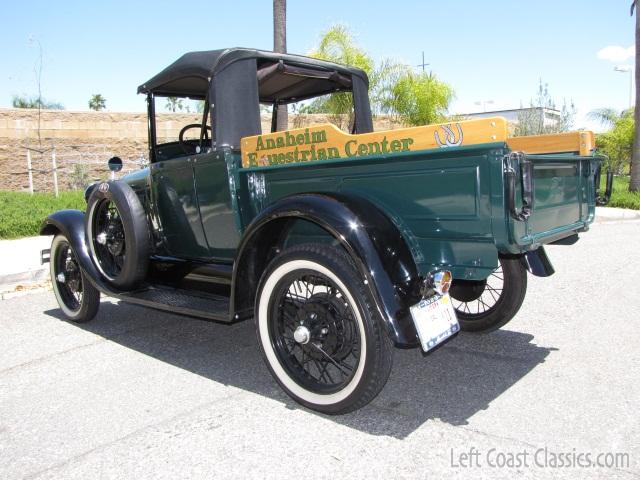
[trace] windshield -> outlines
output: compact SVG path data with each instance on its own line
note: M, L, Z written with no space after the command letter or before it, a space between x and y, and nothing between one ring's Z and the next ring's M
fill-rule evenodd
M161 161L210 151L213 147L212 140L210 115L205 110L205 102L201 100L193 100L187 97L166 97L158 96L154 98L156 112L152 120L155 125L155 161Z

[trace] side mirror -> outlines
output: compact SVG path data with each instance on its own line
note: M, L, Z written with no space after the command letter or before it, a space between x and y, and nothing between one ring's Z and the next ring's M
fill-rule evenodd
M116 156L117 157L113 157L108 160L108 167L111 172L118 172L122 169L123 165L122 159Z

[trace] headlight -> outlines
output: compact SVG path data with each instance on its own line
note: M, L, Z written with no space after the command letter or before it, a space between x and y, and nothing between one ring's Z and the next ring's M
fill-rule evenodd
M100 182L96 182L90 185L85 189L84 196L86 203L88 203L89 198L94 189L95 189Z

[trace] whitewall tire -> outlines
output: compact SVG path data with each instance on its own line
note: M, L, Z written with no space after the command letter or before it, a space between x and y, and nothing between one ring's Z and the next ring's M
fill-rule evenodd
M66 318L77 323L86 322L94 318L99 308L100 293L87 278L78 263L75 253L66 237L59 233L53 239L50 252L50 272L53 291L59 306Z
M392 359L390 342L371 300L368 289L353 263L343 250L328 245L306 244L286 249L274 259L263 274L258 291L255 313L256 331L266 364L274 377L287 394L305 406L329 414L345 413L359 408L372 400L384 386L390 371Z

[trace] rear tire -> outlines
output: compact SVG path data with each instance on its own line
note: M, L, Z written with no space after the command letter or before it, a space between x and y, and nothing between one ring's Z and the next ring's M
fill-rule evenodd
M64 235L58 234L53 238L50 254L50 271L53 290L61 310L69 320L79 323L88 322L94 318L99 308L100 298L100 293L88 279L80 267L72 247Z
M484 281L466 281L454 280L449 293L453 300L453 304L460 324L461 330L469 332L490 332L503 326L513 318L520 308L525 298L527 285L527 271L519 257L507 257L499 256L499 267Z
M286 249L271 262L262 276L256 297L255 318L257 335L265 363L276 380L286 393L297 402L311 409L328 414L344 414L362 407L375 398L387 381L392 365L392 344L361 275L347 254L336 247L319 244L305 244Z

